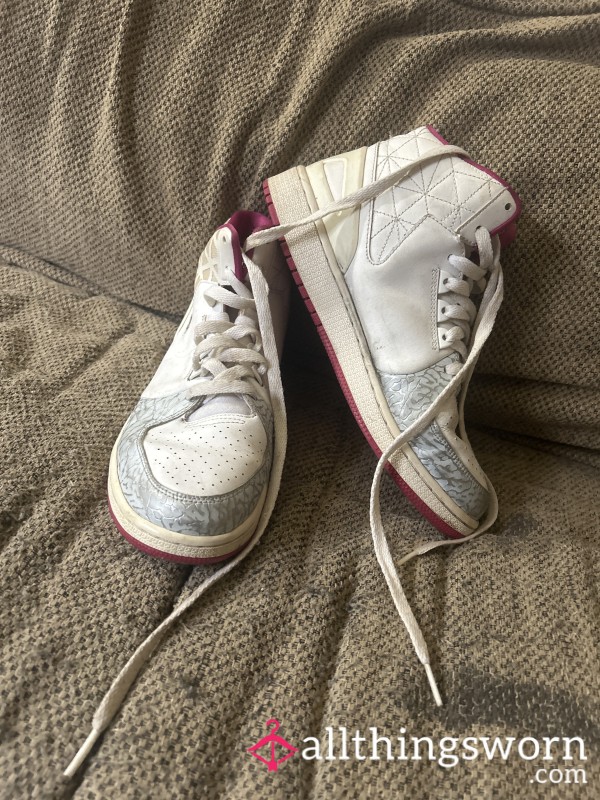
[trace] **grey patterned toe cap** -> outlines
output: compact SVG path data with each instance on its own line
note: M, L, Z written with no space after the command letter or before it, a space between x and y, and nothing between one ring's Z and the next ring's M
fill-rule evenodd
M444 435L436 421L410 442L410 446L429 473L454 502L473 519L479 520L488 508L490 497L488 491L468 469ZM456 360L457 356L449 356L431 367L415 373L404 375L394 375L379 373L382 388L390 409L400 429L405 430L422 415L444 388L451 378L445 371L446 366Z
M479 520L488 508L490 498L489 493L469 471L443 434L438 424L434 422L410 442L411 447L423 465L434 479L462 510L475 520Z
M269 480L272 456L273 440L271 411L265 404L258 401L251 401L265 428L268 442L263 462L260 467L248 481L231 491L210 496L196 496L173 491L160 484L154 477L147 460L143 445L144 436L149 429L179 417L191 408L193 404L182 394L157 399L141 399L125 425L121 434L117 451L118 477L121 490L128 505L139 515L150 522L175 533L202 536L214 536L230 532L245 522L255 509Z

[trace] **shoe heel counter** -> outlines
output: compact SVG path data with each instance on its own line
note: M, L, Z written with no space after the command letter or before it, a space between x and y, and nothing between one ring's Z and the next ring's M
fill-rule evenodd
M317 210L341 199L364 185L364 175L367 146L316 162L301 170L301 178L310 206ZM326 236L342 272L346 271L354 256L358 244L359 234L360 211L349 210L327 216L318 226L321 237Z

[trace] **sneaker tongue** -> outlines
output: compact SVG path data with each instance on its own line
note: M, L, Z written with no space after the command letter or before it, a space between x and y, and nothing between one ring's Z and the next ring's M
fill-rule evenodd
M221 414L240 414L244 416L250 416L251 410L245 400L241 395L219 395L208 397L201 406L189 415L188 420L193 421L204 419Z
M231 284L230 274L233 270L237 275L237 260L241 261L241 252L237 235L229 226L225 225L216 230L200 257L198 264L197 281L204 281L224 285Z
M239 211L234 213L230 219L217 229L209 241L204 251L200 257L198 279L215 282L225 285L230 283L229 274L232 270L239 280L244 282L246 278L246 271L242 255L242 244L251 233L262 228L271 227L271 220L256 212L246 211Z

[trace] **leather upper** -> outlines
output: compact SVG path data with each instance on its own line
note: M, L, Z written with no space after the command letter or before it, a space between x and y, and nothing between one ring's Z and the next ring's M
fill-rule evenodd
M436 398L450 378L444 369L459 356L444 344L443 334L451 325L443 315L445 280L453 275L447 257L454 256L472 258L476 227L481 225L494 233L511 224L520 211L520 200L497 175L467 159L454 155L429 161L358 209L326 218L324 228L349 291L372 362L378 372L382 391L401 431L417 419ZM410 443L413 451L442 488L472 519L480 519L490 500L485 477L468 443L457 434L458 412L456 397L451 397L434 422ZM319 208L344 195L349 187L367 185L409 164L429 150L446 143L432 127L421 127L410 133L328 159L305 169Z
M117 454L119 482L126 501L135 512L152 522L174 532L202 536L227 533L243 523L254 510L268 482L273 448L273 422L268 387L253 380L253 395L209 395L200 400L187 397L188 381L194 374L194 329L213 308L203 294L207 286L215 282L227 283L227 271L235 266L238 243L234 231L224 225L212 237L200 258L194 296L169 348L121 433ZM276 336L282 343L287 311L284 281L276 243L258 249L254 257L273 284L275 297L279 300L274 325Z

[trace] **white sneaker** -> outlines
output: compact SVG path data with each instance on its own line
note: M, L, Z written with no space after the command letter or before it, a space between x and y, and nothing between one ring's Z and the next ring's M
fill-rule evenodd
M238 212L214 233L199 260L194 296L167 353L122 430L112 452L108 481L109 507L119 530L132 544L149 554L188 564L220 561L243 549L256 531L270 484L274 444L273 380L280 386L274 336L280 353L286 324L289 277L276 243L257 248L253 256L263 275L242 253L241 245L250 232L272 224L266 217L252 212ZM265 276L271 291L270 310L265 285L261 309L255 283ZM276 397L279 417L283 414L283 397Z
M286 448L287 430L279 361L287 316L289 276L276 242L249 249L247 255L242 249L249 234L270 226L270 220L253 212L240 211L215 232L199 260L193 299L161 364L121 432L112 452L108 484L110 510L120 531L134 545L148 554L191 565L230 559L198 584L136 649L112 683L93 716L91 731L63 773L69 778L75 774L114 717L139 672L173 624L219 579L232 570L257 544L268 523L278 493Z
M378 456L428 409L467 358L478 309L472 299L485 288L486 270L474 260L478 227L509 242L521 207L518 196L493 172L463 157L430 126L303 167L298 166L265 181L264 187L273 222L289 228L283 245L292 273L320 334L348 402L365 435ZM430 425L392 456L387 468L409 499L442 533L455 538L475 532L490 503L490 489L466 436L462 412L467 380L458 404L459 388L446 400ZM322 218L307 225L303 219L310 216ZM350 195L354 207L343 204ZM346 209L333 213L336 203ZM329 209L326 217L314 212Z

